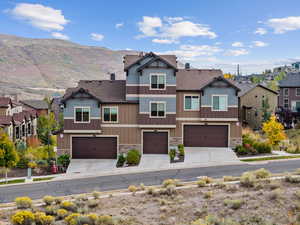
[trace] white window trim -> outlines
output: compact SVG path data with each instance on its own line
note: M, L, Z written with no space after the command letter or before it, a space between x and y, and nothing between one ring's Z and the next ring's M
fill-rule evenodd
M283 101L283 107L287 109L289 108L289 102L290 104L289 99L290 98L284 98ZM287 100L287 103L288 107L285 107L285 100Z
M75 107L74 108L74 123L90 123L91 117L91 110L89 106L77 106ZM76 121L76 109L84 109L84 108L89 110L89 120L87 121Z
M300 91L300 88L296 88L295 94L296 96L300 96L300 95L297 95L297 90L299 89Z
M164 73L151 73L149 77L149 81L150 87L149 85L150 90L166 90L166 74ZM151 84L152 78L152 76L164 76L164 87L163 89L159 88L152 88L152 82Z
M119 123L119 113L118 106L103 106L102 109L102 117L101 115L102 119L102 122L105 123ZM114 108L118 109L117 110L117 121L105 121L104 118L104 109L106 108L111 108L109 109Z
M212 95L211 100L211 111L221 111L219 112L223 111L222 112L228 111L228 95ZM226 98L226 109L224 110L214 110L213 107L213 97L217 97L216 96L220 97L225 96Z
M200 109L200 94L184 94L184 111L199 111ZM185 106L186 105L185 102L186 101L185 98L188 97L191 96L192 97L193 96L197 96L198 97L198 101L199 105L198 103L198 108L196 109L186 109Z
M149 104L149 117L152 118L166 118L166 113L167 115L166 110L166 102L164 101L150 101ZM151 114L152 110L151 109L151 104L154 103L163 103L164 105L164 116L163 117L161 116L152 116Z
M289 96L289 92L289 88L284 88L283 91L283 96L287 96ZM288 94L286 95L285 94L285 90L287 90L288 92Z

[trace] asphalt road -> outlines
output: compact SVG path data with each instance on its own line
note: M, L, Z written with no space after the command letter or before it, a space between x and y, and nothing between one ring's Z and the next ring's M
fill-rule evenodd
M197 180L197 177L202 176L207 176L217 178L225 176L239 176L244 172L261 168L265 168L269 170L273 173L291 172L300 167L300 160L288 160L284 161L269 161L268 163L251 165L246 164L244 165L235 165L221 166L196 168L182 169L154 172L141 173L135 174L94 177L67 180L63 180L39 183L17 185L6 187L0 187L0 203L11 202L17 197L22 196L28 196L34 199L39 199L46 195L60 196L84 193L95 191L103 191L121 189L126 189L130 184L137 185L143 183L146 185L156 185L161 184L163 180L170 178L179 179L183 181L190 181Z

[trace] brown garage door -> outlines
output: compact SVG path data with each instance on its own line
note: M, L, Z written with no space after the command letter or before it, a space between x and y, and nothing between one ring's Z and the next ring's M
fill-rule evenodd
M227 147L228 145L228 126L224 125L185 125L184 128L184 145L188 147Z
M77 159L113 159L117 158L117 138L113 137L73 137L72 140L72 158Z
M166 132L143 132L143 153L146 154L168 154L168 133Z

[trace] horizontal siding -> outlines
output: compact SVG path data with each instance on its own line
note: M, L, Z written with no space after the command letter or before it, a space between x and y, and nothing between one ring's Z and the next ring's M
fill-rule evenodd
M139 114L138 117L138 124L149 125L157 124L158 125L175 125L176 123L176 115L174 114L168 114L167 113L166 118L150 118L148 114Z
M127 86L126 89L126 94L176 94L176 86L168 86L167 85L166 90L150 90L150 87L148 86Z
M74 123L74 120L72 119L64 119L64 130L100 130L101 128L101 120L97 119L91 119L90 123Z
M238 118L239 116L238 111L239 113L239 109L236 107L228 107L228 110L226 111L213 111L212 112L211 107L201 107L200 112L200 117L203 118Z

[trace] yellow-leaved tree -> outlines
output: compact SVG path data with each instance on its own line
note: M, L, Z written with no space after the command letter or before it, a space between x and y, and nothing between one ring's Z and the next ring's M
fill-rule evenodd
M284 128L282 124L278 122L275 115L272 115L269 120L264 123L262 129L266 135L268 139L269 144L270 144L273 146L277 146L281 141L286 139L286 135L284 131Z

